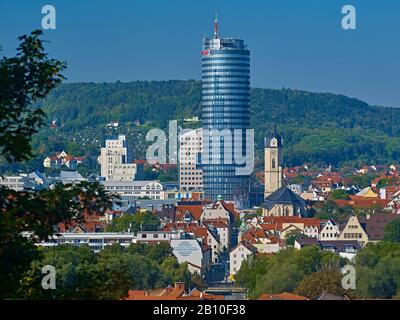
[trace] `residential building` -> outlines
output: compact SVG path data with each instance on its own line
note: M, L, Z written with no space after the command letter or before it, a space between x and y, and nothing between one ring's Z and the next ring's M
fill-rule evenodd
M362 245L360 246L365 246L368 242L368 236L364 228L361 224L357 216L350 216L339 235L338 240L343 240L347 241L352 240L357 241Z
M44 168L46 168L57 169L61 167L61 160L59 159L55 156L49 156L44 159L43 164Z
M362 247L361 243L359 241L353 240L337 240L333 241L319 241L318 243L321 248L321 249L330 251L334 252L338 254L342 257L351 260L355 257L357 253Z
M303 218L296 216L267 216L263 218L263 224L260 225L263 229L272 231L281 239L286 239L289 234L295 231L303 234L308 237L317 239L318 237L320 225L320 219L316 218Z
M186 238L182 237L181 239L171 239L170 244L172 248L173 252L179 263L187 263L192 266L189 270L193 272L193 273L201 271L200 275L204 275L208 271L210 264L211 257L211 253L209 249L201 244L196 238Z
M301 301L305 300L309 300L307 297L294 294L293 293L283 292L284 293L276 294L263 294L256 300L301 300Z
M318 239L322 241L331 241L338 240L340 232L339 227L334 220L328 220L326 221L321 222L321 230L319 234Z
M229 220L225 219L216 219L214 220L210 220L204 221L204 225L206 225L209 230L214 230L213 234L216 234L219 240L220 246L223 252L225 250L230 250L231 236L231 228L229 222Z
M88 245L90 249L97 253L104 249L107 246L117 243L123 246L127 247L132 243L136 243L136 236L131 233L94 233L60 233L53 236L47 240L35 244L38 246L51 247L61 245L73 245L77 246Z
M384 230L386 225L391 222L397 219L400 219L400 214L388 213L377 213L366 217L364 221L365 226L365 230L368 235L368 242L376 242L380 241L384 239Z
M46 168L55 169L60 169L63 165L72 170L75 170L79 164L83 162L85 158L83 157L76 157L72 155L69 155L64 151L60 152L59 152L54 156L49 156L45 158L43 162L43 166Z
M241 242L235 247L230 251L230 276L234 276L240 269L244 261L252 259L257 250L254 246L248 243L243 241L244 242Z
M358 251L362 248L360 242L353 240L344 240L320 241L315 237L311 237L301 236L295 239L295 243L293 247L299 250L307 246L319 246L323 250L331 251L338 254L342 257L351 260L355 257Z
M203 133L202 143L203 149L201 162L203 174L204 198L214 201L220 196L227 201L235 201L237 205L243 207L248 205L249 198L250 174L241 174L239 168L244 166L237 164L231 159L225 157L225 150L229 154L238 153L247 149L246 129L250 129L250 52L245 44L244 40L231 38L220 38L218 23L215 19L214 30L214 37L203 39L202 64L202 111ZM241 150L229 153L229 148L237 148L241 145ZM235 128L240 133L240 137L234 134Z
M365 188L356 194L356 196L368 198L377 198L380 196L372 190L371 187L367 187Z
M55 180L60 182L64 184L74 184L79 183L83 181L87 181L79 172L75 171L61 171L59 177L56 177Z
M228 203L222 200L218 200L208 205L204 206L200 217L200 221L210 220L221 219L226 219L229 223L233 222L235 209L234 203Z
M124 300L137 300L141 301L150 300L211 300L224 300L224 296L220 295L214 295L206 293L194 288L188 293L185 290L185 284L182 282L176 282L173 286L169 286L166 288L150 290L129 290L128 295Z
M305 247L308 246L318 245L318 238L314 237L308 237L304 235L301 236L296 238L294 244L294 248L300 250Z
M160 182L156 181L104 181L100 183L102 183L106 191L117 194L121 195L130 196L137 198L141 198L156 199L164 200L165 196L163 186Z
M202 191L203 187L203 172L200 167L200 163L199 162L202 150L202 129L191 130L186 132L179 135L179 183L181 191Z
M167 231L138 231L137 234L137 243L155 243L168 242L168 243L173 239L180 239L180 235L178 232L174 231L171 232Z

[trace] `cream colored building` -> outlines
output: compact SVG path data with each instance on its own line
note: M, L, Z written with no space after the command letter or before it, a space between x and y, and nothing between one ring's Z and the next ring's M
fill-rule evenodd
M361 225L357 217L358 216L351 216L348 220L340 234L338 238L338 240L354 240L358 241L361 245L361 246L365 246L368 242L368 236L366 232L362 226Z
M264 198L270 195L277 190L282 187L283 179L283 172L282 168L283 164L282 139L277 133L275 128L274 133L270 137L265 139L265 168L264 172L265 176L265 183Z
M102 183L106 191L110 193L122 195L131 196L139 198L147 198L155 200L165 200L165 192L163 186L160 182L156 181L104 181Z
M184 133L180 134L179 139L179 176L180 190L185 191L199 191L203 190L203 174L202 170L198 168L198 159L201 154L202 150L202 128L194 130L191 130Z
M119 135L117 139L110 139L105 141L105 147L101 148L101 154L98 159L98 161L101 167L101 176L105 178L106 181L130 181L135 180L138 173L138 166L136 163L132 163L133 159L132 153L129 151L125 135Z
M205 206L200 217L200 221L208 220L223 219L227 219L228 223L231 223L231 219L232 219L230 211L224 206L225 202L219 201L217 201L213 203Z
M333 241L338 240L340 233L339 227L333 220L329 220L323 225L318 237L320 241Z
M245 242L240 242L236 247L231 250L230 255L230 275L233 276L240 270L242 264L245 260L249 260L253 258L253 256L257 251L257 249L252 245Z

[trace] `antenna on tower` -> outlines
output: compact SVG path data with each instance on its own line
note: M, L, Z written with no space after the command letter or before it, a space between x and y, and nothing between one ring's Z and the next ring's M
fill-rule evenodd
M214 39L218 39L219 37L219 30L218 13L218 0L215 0L215 12L214 29Z
M219 28L218 17L217 10L215 14L214 29L214 38L217 39L219 38Z

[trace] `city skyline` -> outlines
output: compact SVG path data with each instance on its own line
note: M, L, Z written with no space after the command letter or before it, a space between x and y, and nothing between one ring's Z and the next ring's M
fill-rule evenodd
M226 1L218 1L219 19L223 25L222 34L230 34L244 38L255 53L252 60L252 87L298 89L316 92L332 92L357 98L372 104L400 107L400 96L398 92L400 63L397 58L400 52L400 47L394 40L394 31L400 28L395 13L400 5L388 0L378 3L371 1L351 1L357 10L357 30L344 30L340 27L342 2L317 3L307 0L300 3L288 0L263 3L257 1L243 2L237 1L230 4ZM200 79L198 56L201 48L197 40L213 32L208 22L214 18L216 3L212 1L185 4L181 1L173 0L166 2L154 1L150 3L122 1L113 6L104 1L79 3L74 6L61 1L51 1L57 10L57 30L45 31L45 38L52 42L46 46L51 55L67 61L69 65L66 75L69 82L104 82L144 80ZM1 20L2 55L12 55L19 35L26 34L35 28L40 28L42 6L48 4L41 1L32 1L28 3L6 1L0 3Z

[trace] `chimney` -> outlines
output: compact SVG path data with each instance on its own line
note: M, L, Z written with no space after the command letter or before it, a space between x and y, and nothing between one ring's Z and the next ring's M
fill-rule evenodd
M185 288L185 283L183 282L175 282L174 285L174 289L184 290Z

